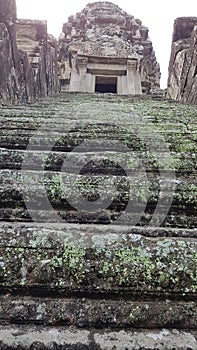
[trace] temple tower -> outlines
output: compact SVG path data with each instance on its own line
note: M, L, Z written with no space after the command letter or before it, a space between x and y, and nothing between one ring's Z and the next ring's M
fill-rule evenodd
M160 83L160 70L159 65L156 60L151 41L148 36L148 29L142 25L141 21L128 14L117 6L109 2L96 2L87 5L82 11L74 16L69 17L68 22L63 25L63 33L59 40L59 76L61 84L65 89L74 92L110 92L120 94L130 94L128 95L147 93L152 89L159 87Z

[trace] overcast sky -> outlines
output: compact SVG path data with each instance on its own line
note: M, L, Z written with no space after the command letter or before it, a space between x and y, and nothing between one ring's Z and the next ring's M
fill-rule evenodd
M171 43L174 19L181 16L197 16L197 0L140 0L113 0L112 2L134 17L140 19L144 25L149 28L149 36L153 44L157 59L160 65L162 74L161 79L161 87L165 88L167 84L168 66L170 55ZM48 32L58 37L62 30L62 24L67 22L68 16L73 15L82 10L87 4L95 0L55 0L16 0L18 18L37 19L47 20L48 24Z

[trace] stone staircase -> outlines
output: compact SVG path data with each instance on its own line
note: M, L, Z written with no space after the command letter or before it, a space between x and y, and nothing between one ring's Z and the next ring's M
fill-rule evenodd
M80 349L101 350L197 349L197 290L196 169L196 108L149 96L122 97L111 94L76 94L62 93L54 98L49 98L28 106L4 107L0 110L0 233L1 240L0 255L0 349Z

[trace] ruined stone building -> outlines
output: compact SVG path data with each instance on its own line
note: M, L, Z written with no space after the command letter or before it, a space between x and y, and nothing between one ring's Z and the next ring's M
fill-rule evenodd
M154 50L148 35L148 30L141 21L128 14L116 5L110 2L101 1L88 4L81 12L69 17L68 22L63 25L63 32L58 41L52 36L47 33L47 21L17 19L16 0L0 0L0 105L15 104L33 102L38 98L56 94L59 90L60 84L62 90L73 92L110 92L125 95L131 95L151 92L160 87L160 68L155 56ZM175 20L169 69L167 98L191 104L197 104L197 17L180 17Z
M47 25L46 21L32 20L21 20L17 19L16 4L15 0L1 0L0 3L0 105L15 104L34 101L40 97L45 97L53 94L59 91L59 83L57 75L57 41L47 33Z
M142 25L141 21L128 14L112 3L103 1L89 4L79 13L74 16L69 17L68 22L63 25L63 33L59 40L59 75L61 84L66 89L72 92L111 92L119 94L138 94L145 93L160 86L160 68L155 56L151 42L148 36L148 29Z

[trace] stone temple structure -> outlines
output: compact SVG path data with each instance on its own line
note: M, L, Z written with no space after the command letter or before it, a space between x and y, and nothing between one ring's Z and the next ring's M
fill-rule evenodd
M63 33L59 40L59 76L61 84L65 89L74 92L111 92L119 94L138 94L147 93L151 90L160 87L160 68L155 56L151 41L148 36L148 29L142 25L141 21L128 14L112 2L97 2L88 4L81 12L69 17L68 22L63 25Z
M57 40L47 33L47 25L46 21L17 19L16 0L0 0L0 105L31 103L39 98L54 95L59 91L59 82L57 76Z

